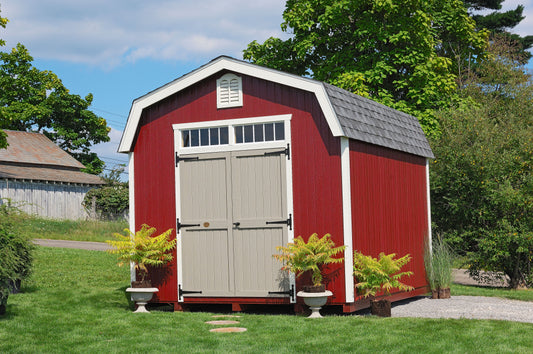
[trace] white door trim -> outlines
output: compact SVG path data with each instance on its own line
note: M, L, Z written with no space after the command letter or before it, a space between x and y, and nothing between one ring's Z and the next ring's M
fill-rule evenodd
M258 117L252 117L218 121L210 121L194 123L189 123L173 124L174 138L174 151L177 157L183 154L196 154L212 152L233 151L264 149L289 146L286 162L286 184L287 218L292 215L292 228L287 228L287 232L288 242L294 242L294 230L295 226L293 200L292 171L292 148L290 124L292 116L290 113L285 115L281 115ZM236 144L232 129L233 126L238 125L255 124L275 122L283 122L284 126L285 136L284 140L280 140L268 142ZM181 132L182 130L222 126L229 126L229 139L230 143L227 145L203 146L199 147L183 147ZM177 246L176 244L176 252L177 274L178 280L176 285L179 293L179 287L182 286L183 272L182 246L181 237L176 229ZM176 219L181 219L180 180L180 165L178 162L175 167L175 195ZM295 276L291 273L289 287L296 288ZM296 295L290 298L291 303L296 303ZM183 299L178 296L178 302L183 302Z

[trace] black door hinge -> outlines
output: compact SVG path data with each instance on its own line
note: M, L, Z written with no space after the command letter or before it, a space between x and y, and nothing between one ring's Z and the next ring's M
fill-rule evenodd
M179 294L179 298L182 298L184 294L202 294L202 291L194 291L182 290L181 285L179 285L178 290Z
M265 156L278 155L282 154L286 154L288 160L290 160L290 144L288 143L286 148L282 150L269 152L265 152L264 155Z
M289 214L289 218L285 220L275 221L267 221L266 224L286 224L289 228L289 230L292 230L292 214Z
M175 166L177 167L180 161L186 161L199 160L199 157L180 157L176 151L175 156Z
M177 233L179 233L181 228L184 227L198 227L201 225L199 224L184 224L180 223L179 219L178 217L176 223Z
M286 291L269 291L268 294L277 295L289 295L291 299L294 303L295 299L295 292L294 285L291 285L290 290Z

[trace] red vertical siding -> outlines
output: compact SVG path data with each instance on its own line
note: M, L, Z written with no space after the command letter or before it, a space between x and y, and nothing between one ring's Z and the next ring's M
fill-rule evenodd
M411 262L404 269L413 271L414 275L405 282L417 288L426 286L424 265L423 260L424 243L428 235L426 180L426 165L425 158L355 141L350 141L350 150L353 230L353 249L372 256L377 257L380 252L395 253L400 257L408 253L412 256Z
M291 129L291 152L292 156L294 224L295 236L301 235L306 239L313 231L320 234L331 233L337 245L343 244L342 223L342 201L339 139L332 136L326 121L313 94L243 75L243 108L216 109L216 79L224 73L220 73L214 77L206 79L144 110L134 149L135 169L135 215L137 227L145 222L161 231L175 227L175 191L173 131L171 124L287 114L292 114ZM177 277L175 259L171 266L155 272L155 286L161 288L157 298L162 302L177 301ZM344 267L336 265L331 271L329 288L335 292L334 303L342 303L344 299Z

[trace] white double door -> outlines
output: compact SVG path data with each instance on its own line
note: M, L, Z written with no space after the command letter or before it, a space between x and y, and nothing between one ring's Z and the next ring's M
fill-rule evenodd
M286 272L281 270L282 264L272 257L276 252L276 246L285 245L288 239L288 230L292 225L292 215L287 214L286 155L278 149L258 150L180 155L179 168L179 196L180 210L178 222L181 247L181 277L178 281L181 301L185 296L204 297L256 297L289 296L290 281Z

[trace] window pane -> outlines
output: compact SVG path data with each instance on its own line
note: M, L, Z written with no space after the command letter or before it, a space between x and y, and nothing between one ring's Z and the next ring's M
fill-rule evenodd
M200 132L200 136L201 146L204 146L209 145L209 129L201 129Z
M185 147L189 147L190 145L190 135L188 130L184 130L186 131L182 131L182 146Z
M243 143L243 126L239 126L235 127L235 133L236 143Z
M264 141L263 132L263 124L258 124L254 126L255 139L253 140L256 142L260 142Z
M265 141L273 141L274 139L274 127L273 123L268 123L270 124L265 124Z
M228 139L229 141L228 134L228 127L221 127L220 130L220 144L223 145L228 144Z
M245 143L253 142L253 126L251 125L246 125L248 126L244 126L244 131Z
M210 145L218 145L219 143L219 139L218 128L211 128L210 131Z
M284 135L284 123L282 122L278 122L280 123L275 123L275 140L284 140L285 136Z
M191 137L191 142L190 146L199 146L199 131L196 129L190 131Z

